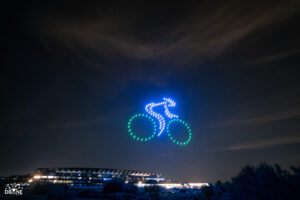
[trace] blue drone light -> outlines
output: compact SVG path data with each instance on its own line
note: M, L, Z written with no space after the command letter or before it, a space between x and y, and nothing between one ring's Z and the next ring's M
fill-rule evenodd
M156 126L154 121L152 117L156 118L158 120L159 124L158 130L159 130L158 134L156 135L160 136L164 131L166 127L166 121L162 114L156 113L153 109L156 107L163 106L165 115L170 119L167 125L167 130L169 138L176 144L182 146L186 145L190 142L192 133L190 128L187 123L180 119L178 119L178 115L172 114L169 110L170 107L175 107L176 105L175 101L169 98L163 98L163 101L158 103L150 103L145 106L145 111L150 115L140 114L136 114L132 116L128 122L128 130L132 138L138 141L144 142L148 141L153 138L156 133ZM151 121L153 125L153 133L148 137L140 137L135 134L132 129L132 124L135 119L141 117L145 118ZM188 132L188 137L186 140L182 141L178 141L171 135L169 125L174 123L178 123L184 126Z
M174 118L178 118L178 115L171 114L168 108L169 107L175 107L176 105L176 104L172 99L168 98L163 98L164 101L163 102L155 103L150 103L145 106L145 108L146 112L157 119L158 119L159 123L159 131L158 136L160 136L165 129L165 120L163 116L162 115L155 112L153 110L154 107L162 106L163 105L164 107L166 116L171 119Z

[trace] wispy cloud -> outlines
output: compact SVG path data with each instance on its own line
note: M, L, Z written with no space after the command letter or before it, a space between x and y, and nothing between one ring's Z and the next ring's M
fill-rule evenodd
M295 55L299 53L300 51L298 50L292 50L294 51L284 52L279 54L271 55L257 59L249 61L244 63L244 65L249 65L264 64L268 62L273 62L280 59L287 58L287 57Z
M233 119L226 121L223 125L227 124L228 125L255 125L273 122L275 121L287 119L295 117L300 116L300 105L293 105L295 106L288 107L280 110L274 111L269 111L266 109L253 111L244 113L234 117Z
M277 91L276 94L270 95L269 94L269 98L260 99L259 97L255 100L260 102L255 104L254 108L252 102L245 102L244 104L236 105L236 107L231 109L236 111L229 114L223 115L223 117L214 122L212 125L209 125L210 128L216 128L226 126L245 126L250 125L252 126L276 122L282 120L290 119L296 117L300 117L300 97L298 93L300 86L295 86L280 92Z
M146 22L137 19L141 15L133 16L129 18L124 17L98 18L91 20L81 19L64 21L64 20L51 21L53 25L49 25L43 29L45 34L53 37L57 40L65 44L68 48L72 50L85 62L93 67L97 67L100 59L105 59L108 65L114 62L116 56L137 60L160 59L161 62L171 62L175 65L180 65L195 59L200 60L215 57L230 49L232 45L254 32L264 27L284 20L295 14L297 11L296 1L284 1L268 3L261 2L259 6L254 6L243 1L233 1L224 3L219 2L217 6L211 6L207 4L200 5L197 11L173 24L168 25L164 27L153 27L144 31L135 31Z
M280 137L265 139L257 141L239 144L230 146L224 149L227 150L244 150L259 149L264 148L281 145L296 144L300 143L300 135L296 135L298 136L290 136Z

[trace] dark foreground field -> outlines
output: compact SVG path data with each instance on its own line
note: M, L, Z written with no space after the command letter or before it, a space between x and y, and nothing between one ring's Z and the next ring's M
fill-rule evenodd
M271 166L266 164L261 164L257 167L247 166L243 167L238 175L234 177L229 181L225 182L218 181L214 184L211 184L198 190L180 190L171 192L157 186L153 186L142 189L137 188L133 185L126 184L119 180L113 181L106 184L102 190L92 189L74 189L68 187L67 185L59 184L37 185L31 188L25 189L23 195L18 197L1 193L0 199L17 199L40 200L84 200L117 199L125 199L129 200L134 199L143 199L147 200L158 199L174 199L217 200L278 200L287 199L291 200L300 198L300 167L292 167L288 170L283 169L278 165ZM2 191L3 186L2 184L1 189Z

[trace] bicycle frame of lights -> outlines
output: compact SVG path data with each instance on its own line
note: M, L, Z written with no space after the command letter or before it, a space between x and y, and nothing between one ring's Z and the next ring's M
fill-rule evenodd
M167 134L170 140L174 143L181 146L187 145L191 140L191 138L192 134L191 129L188 124L184 121L178 118L178 115L173 114L169 111L168 107L174 107L177 105L176 104L172 99L168 98L163 98L164 101L157 103L150 103L145 106L145 111L150 115L144 114L136 114L131 117L128 122L128 131L131 137L137 141L146 142L150 140L156 135L157 127L155 122L153 118L157 119L159 123L158 131L159 129L159 131L157 135L159 136L164 132L165 128L167 129ZM151 121L153 125L153 130L152 134L148 137L140 137L135 134L132 130L132 123L136 118L140 118L141 117L145 118ZM171 134L170 131L170 127L173 123L177 122L181 124L186 128L188 132L188 136L186 140L184 141L180 141L176 140ZM166 122L164 116L152 110L154 108L159 106L163 106L165 111L164 112L166 116L170 119L167 125L166 127Z

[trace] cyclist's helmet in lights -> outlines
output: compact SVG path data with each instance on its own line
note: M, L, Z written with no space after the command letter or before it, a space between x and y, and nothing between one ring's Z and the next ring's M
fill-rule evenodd
M168 135L171 141L178 145L183 146L188 144L191 140L192 133L190 128L188 124L184 121L178 118L178 115L172 114L169 110L169 108L175 107L176 105L175 101L169 98L163 98L163 102L154 103L150 103L145 106L145 111L149 114L136 114L131 117L128 122L128 131L133 139L143 142L149 141L151 139L156 135L156 124L154 120L155 119L157 119L158 123L158 131L157 136L159 136L164 132L165 128L167 127L167 129ZM132 125L133 121L138 118L144 118L151 121L153 125L153 131L151 135L147 137L140 137L135 133L134 133L132 129ZM177 140L171 135L169 127L175 123L177 122L179 125L183 125L186 129L188 134L186 139L182 141ZM167 118L164 118L163 114L158 113L154 111L155 108L162 106L164 109L164 114ZM166 119L169 121L168 122L166 127Z

